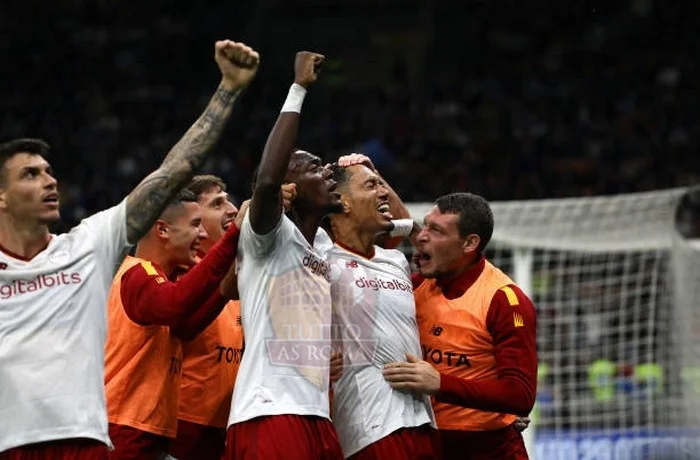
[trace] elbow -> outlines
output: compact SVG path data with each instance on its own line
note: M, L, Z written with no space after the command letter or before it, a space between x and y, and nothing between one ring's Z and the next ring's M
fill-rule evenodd
M520 388L517 395L512 395L514 396L511 400L512 405L507 412L522 417L528 417L534 406L536 397L534 389L524 388Z
M258 195L279 195L282 181L277 179L266 173L260 172L257 179L255 184L254 193Z

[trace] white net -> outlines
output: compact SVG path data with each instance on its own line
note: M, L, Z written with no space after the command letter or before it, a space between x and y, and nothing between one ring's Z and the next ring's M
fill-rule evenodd
M534 417L535 446L530 456L540 459L663 459L700 458L700 436L693 429L700 426L700 281L700 251L677 234L675 223L677 206L687 189L608 197L492 203L496 229L486 257L510 274L531 295L538 312L538 401ZM411 204L412 217L420 220L432 204Z

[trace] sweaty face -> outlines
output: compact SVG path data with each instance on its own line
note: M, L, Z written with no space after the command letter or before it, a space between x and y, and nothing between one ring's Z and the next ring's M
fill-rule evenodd
M231 224L232 224L238 213L238 209L231 202L227 193L217 186L214 186L199 195L198 200L202 210L202 226L208 235L200 244L200 252L205 253L220 239Z
M17 221L32 222L43 225L52 223L60 219L59 208L59 197L56 179L53 177L51 168L47 161L38 154L19 153L10 158L5 164L3 175L3 180L0 186L0 210L6 213Z
M342 212L342 204L340 200L340 195L336 190L337 184L332 178L332 171L328 168L324 167L319 157L303 151L295 151L292 157L291 166L286 179L297 184L297 196L294 202L294 207L298 209L320 210L323 214Z
M352 220L357 228L371 232L377 233L391 229L392 216L388 199L389 194L382 180L376 173L366 166L362 165L355 165L346 169L350 177L346 186L342 187L341 194L342 201L348 204L346 212Z
M417 254L414 258L422 276L432 278L451 273L464 264L468 257L464 251L465 239L459 235L458 226L458 214L441 213L436 205L425 217L424 226L417 238Z
M167 240L165 246L168 256L171 257L174 265L193 266L196 262L199 248L202 240L206 238L207 234L202 225L202 207L197 203L189 202L179 204L180 209L175 212L164 222L167 227Z

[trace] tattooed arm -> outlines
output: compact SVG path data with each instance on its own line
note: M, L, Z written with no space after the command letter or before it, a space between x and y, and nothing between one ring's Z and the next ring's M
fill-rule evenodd
M240 91L251 82L258 68L259 54L243 44L226 40L215 43L215 59L222 73L222 82L203 113L168 154L159 168L144 179L128 196L126 213L128 242L135 244L150 227L169 201L192 177L204 163L217 143L231 114L233 105Z

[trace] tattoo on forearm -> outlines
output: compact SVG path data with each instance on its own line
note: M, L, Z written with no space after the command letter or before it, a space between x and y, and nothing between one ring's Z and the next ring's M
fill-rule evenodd
M204 163L217 143L231 114L233 105L238 95L238 91L231 91L220 86L214 95L203 113L168 154L159 168L142 181L130 194L127 201L127 234L129 242L134 243L145 233L162 211L167 203L191 178Z

